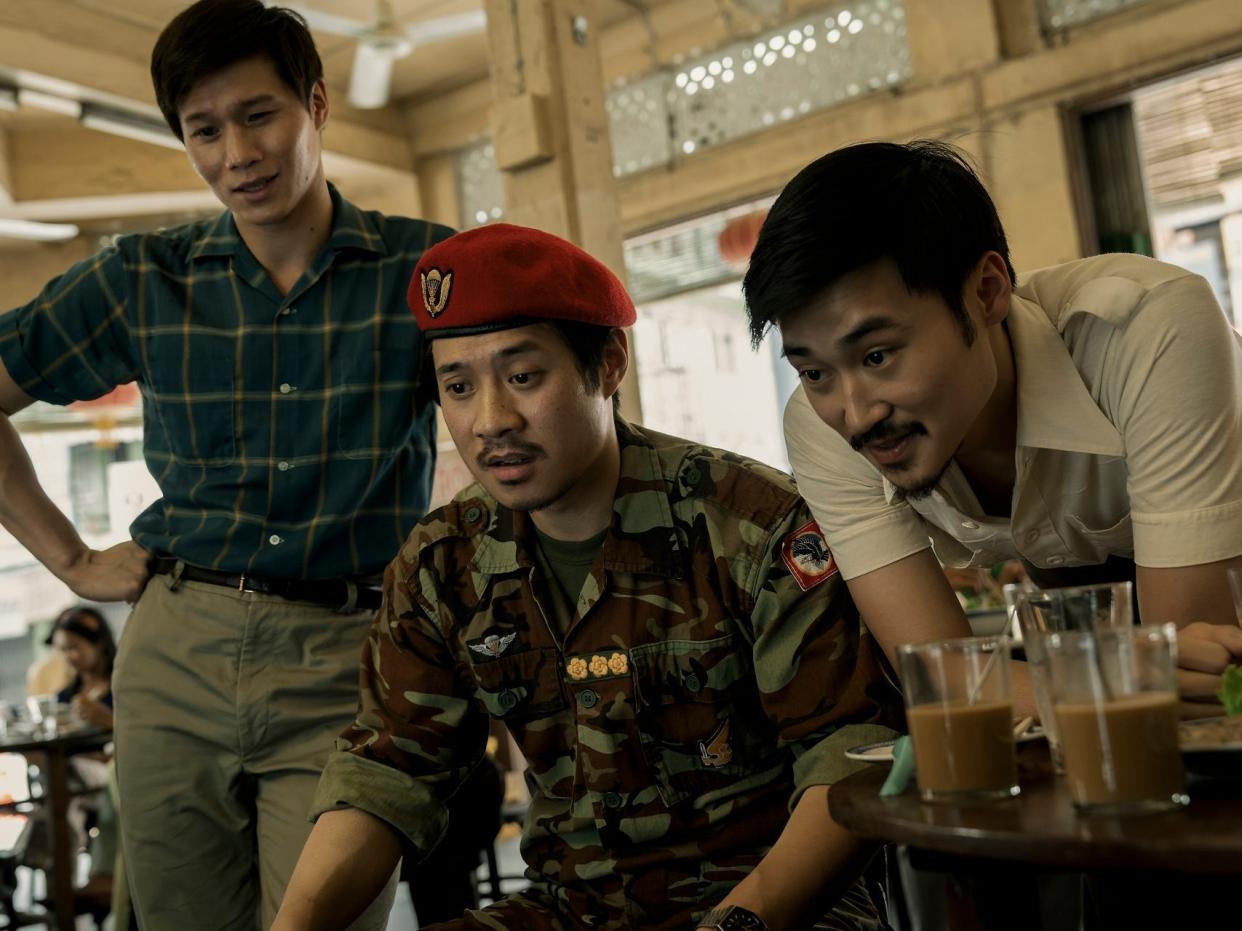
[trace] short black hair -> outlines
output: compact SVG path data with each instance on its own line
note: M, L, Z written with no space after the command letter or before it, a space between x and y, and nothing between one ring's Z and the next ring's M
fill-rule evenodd
M52 645L56 631L64 631L81 637L94 645L98 648L103 667L100 674L111 677L117 650L114 636L108 623L99 611L89 606L82 605L66 609L54 621L45 641L45 645Z
M573 353L577 367L586 385L593 390L600 389L604 353L613 328L606 326L566 320L533 321L545 322L556 329ZM431 341L423 340L423 354L415 395L415 405L420 410L427 404L440 402L438 382L435 376L431 350ZM619 388L612 397L614 412L619 410L621 393Z
M323 76L323 65L303 16L289 9L265 6L262 0L198 0L175 17L160 34L152 53L151 72L157 103L172 132L184 142L178 110L181 103L194 86L203 79L238 62L260 56L270 60L282 81L308 106L313 88Z
M1003 258L1012 283L1015 278L1004 230L994 204L963 152L940 141L920 140L905 144L878 142L856 144L833 151L802 169L785 187L764 221L743 282L751 337L757 347L767 329L788 314L805 308L845 275L886 257L894 262L909 292L936 292L947 302L968 344L974 340L974 328L962 302L962 287L983 254L993 250Z

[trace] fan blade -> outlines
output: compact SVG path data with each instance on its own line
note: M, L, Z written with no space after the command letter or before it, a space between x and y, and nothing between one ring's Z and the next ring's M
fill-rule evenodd
M391 76L396 58L390 50L361 41L357 45L348 93L348 102L357 109L376 109L386 105L389 98Z
M412 44L418 46L481 32L486 28L486 14L482 9L461 14L445 16L414 23L406 27L405 32Z
M266 6L280 5L302 16L313 31L330 34L357 37L365 36L370 30L373 23L339 16L321 11L298 4L288 4L275 0L264 0Z

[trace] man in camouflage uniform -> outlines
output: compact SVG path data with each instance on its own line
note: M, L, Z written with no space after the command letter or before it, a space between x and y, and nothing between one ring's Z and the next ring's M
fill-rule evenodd
M453 237L426 253L415 273L410 302L427 337L445 418L460 453L479 480L417 525L385 576L384 600L362 660L362 708L325 769L315 806L318 819L273 931L341 927L364 905L400 854L424 856L447 828L446 801L483 755L490 717L504 721L527 759L532 800L521 844L531 888L437 929L682 929L732 926L703 916L721 902L771 928L807 927L831 905L819 928L880 927L866 894L849 886L867 852L828 817L826 786L850 771L841 753L849 745L888 734L892 700L823 539L789 477L750 460L614 420L615 394L629 362L625 331L636 316L621 284L604 266L566 242L533 230L496 224Z

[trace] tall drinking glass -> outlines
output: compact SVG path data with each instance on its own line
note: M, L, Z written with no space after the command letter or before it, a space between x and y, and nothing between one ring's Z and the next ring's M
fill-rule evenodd
M1166 810L1187 804L1178 734L1179 707L1176 680L1176 630L1173 624L1048 634L1045 641L1057 724L1067 779L1075 807L1114 814Z
M1010 797L1019 793L1014 750L1009 638L1003 637L974 637L898 647L902 684L920 794L925 801Z
M1046 734L1054 767L1059 774L1065 772L1060 738L1053 708L1045 639L1049 633L1124 628L1133 626L1132 585L1128 581L1108 584L1058 589L1019 591L1014 594L1015 607L1037 710Z
M1240 624L1242 624L1242 569L1231 568L1227 570L1231 589L1233 602L1235 610L1235 615L1238 619Z

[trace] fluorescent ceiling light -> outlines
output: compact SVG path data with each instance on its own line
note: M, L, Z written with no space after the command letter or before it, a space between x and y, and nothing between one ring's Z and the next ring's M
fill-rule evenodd
M70 224L45 223L26 220L0 217L0 237L14 238L41 242L62 241L72 239L78 235L79 229L76 225Z
M22 88L17 91L17 99L20 106L36 108L68 116L77 119L81 114L83 105L77 100L39 91Z
M82 111L81 124L88 128L180 151L184 148L182 144L163 124L126 114L120 114L87 108Z
M0 110L16 111L18 107L17 96L17 89L9 87L0 87Z

